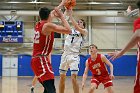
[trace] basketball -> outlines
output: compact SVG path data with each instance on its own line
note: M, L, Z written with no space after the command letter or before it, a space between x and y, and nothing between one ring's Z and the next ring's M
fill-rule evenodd
M76 0L66 0L64 4L64 6L68 9L69 9L73 8L76 4Z

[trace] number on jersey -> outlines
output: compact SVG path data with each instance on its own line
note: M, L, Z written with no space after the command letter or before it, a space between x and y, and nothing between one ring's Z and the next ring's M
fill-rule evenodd
M40 35L39 31L36 31L34 37L34 43L39 43L39 39Z
M73 43L74 37L72 37L71 42L72 43Z
M98 75L101 75L101 73L100 69L96 69Z

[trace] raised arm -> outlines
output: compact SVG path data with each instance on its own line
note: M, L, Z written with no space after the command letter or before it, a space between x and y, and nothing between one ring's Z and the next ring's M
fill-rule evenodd
M72 8L71 10L67 10L68 12L68 14L72 23L72 24L75 28L76 29L82 34L84 35L88 35L86 34L88 33L86 29L80 27L73 17L72 14L73 13Z
M136 9L132 10L132 7L129 5L126 11L127 11L127 16L133 17L131 16L137 16L139 13L139 9Z
M49 22L45 24L44 25L42 29L42 33L45 35L48 35L52 32L54 32L66 34L70 34L71 33L71 29L69 24L68 23L65 19L63 14L62 14L61 10L60 10L57 8L55 8L55 12L57 13L57 17L59 17L61 19L62 23L64 26L54 24L54 23Z
M83 76L82 83L82 91L84 88L85 83L87 76L89 67L88 66L88 61L87 59L86 64Z
M60 10L64 4L66 0L62 0L60 4L59 3L58 7Z
M133 47L139 42L140 42L140 29L136 30L135 32L128 43L126 45L121 51L117 51L113 53L109 53L109 55L112 57L109 59L113 60L121 56L127 51Z

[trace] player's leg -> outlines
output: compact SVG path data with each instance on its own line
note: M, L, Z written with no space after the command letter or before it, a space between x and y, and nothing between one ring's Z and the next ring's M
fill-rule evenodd
M56 93L56 89L54 83L54 79L50 79L52 80L47 80L42 83L42 84L44 88L44 92L42 93Z
M134 88L134 93L139 93L140 91L140 75L136 75L135 83Z
M79 93L79 85L77 81L77 74L72 74L71 77L73 87L74 93Z
M35 75L32 81L32 86L33 88L36 84L38 80L36 76Z
M100 83L100 80L99 82L98 77L92 77L91 82L91 84L90 89L88 93L96 93L94 92L95 90L96 89L97 89Z
M106 88L107 93L114 93L113 87L113 83L108 74L106 77L100 77L100 81L104 84L105 90Z
M114 87L110 86L106 88L107 92L108 93L114 93L113 88Z
M71 76L71 78L73 87L74 93L79 93L79 85L77 80L77 76L79 69L79 63L80 59L78 55L72 55L70 58L70 62L71 60L70 64Z
M31 93L34 93L34 87L36 84L38 80L36 76L35 75L32 81Z
M138 62L137 69L136 77L134 87L134 93L139 93L140 91L140 62Z
M68 68L67 59L67 55L64 55L64 53L61 57L61 61L59 69L60 76L59 87L59 93L64 93L65 87L66 71L67 73Z
M42 69L43 67L45 71L41 71L45 73L42 73L38 76L40 77L39 80L41 80L41 84L43 85L44 89L44 93L56 93L56 91L54 81L54 73L52 69L52 66L50 60L46 57L42 57L40 58L42 65Z
M64 93L65 88L65 84L66 74L62 74L61 72L60 76L59 87L59 93Z
M95 90L95 89L99 86L95 83L91 83L91 85L88 93L96 93L94 92Z
M38 81L43 85L44 89L44 93L57 93L55 92L54 79L54 71L53 73L52 68L51 63L50 63L48 58L44 56L45 57L39 57L32 59L31 65L33 70L35 74L38 78ZM49 82L49 80L53 80L51 81ZM49 83L45 82L48 81Z

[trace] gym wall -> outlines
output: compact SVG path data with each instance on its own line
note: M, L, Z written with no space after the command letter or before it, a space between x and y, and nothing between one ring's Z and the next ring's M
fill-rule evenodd
M137 64L136 57L137 59L136 55L125 55L119 58L114 61L112 61L112 63L114 67L114 75L117 76L135 76L136 70L136 62ZM29 55L18 55L18 76L32 76L34 75L30 66L31 56ZM52 55L52 64L55 75L55 76L59 76L59 67L61 56L62 55ZM85 63L86 59L90 56L89 55L83 56L84 55L80 55L80 60L81 60L79 65L80 67L80 69L78 75L81 76L83 75L85 67ZM2 76L2 55L0 55L0 76ZM67 75L70 76L70 71L69 72L68 70ZM90 70L88 74L90 77L91 75Z

